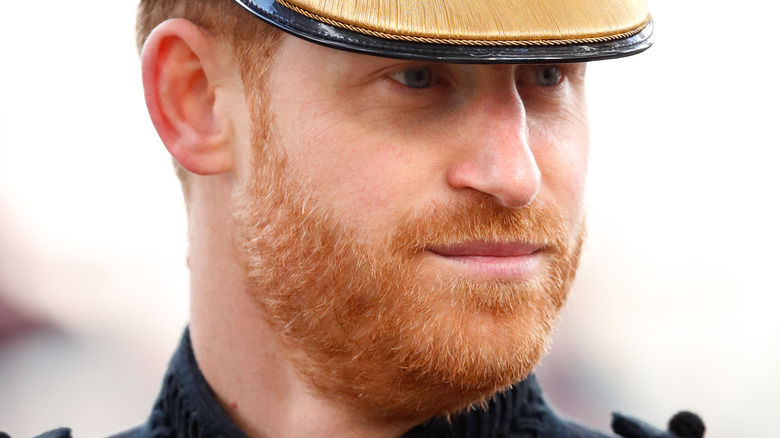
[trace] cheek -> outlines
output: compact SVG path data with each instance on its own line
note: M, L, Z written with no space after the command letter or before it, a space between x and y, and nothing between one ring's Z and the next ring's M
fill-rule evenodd
M571 113L554 121L548 119L531 121L531 142L535 157L542 173L542 196L553 200L567 213L574 226L580 222L584 213L583 200L585 183L587 172L589 148L589 134L586 114L584 111L578 115Z
M379 227L388 220L398 219L403 216L405 207L415 202L421 192L429 189L424 182L426 169L419 163L425 163L413 152L417 149L406 144L391 134L392 130L364 120L359 123L326 117L313 117L308 120L305 127L289 124L278 128L280 137L285 139L284 146L289 159L288 171L315 196L317 201L326 206L344 221L365 230Z

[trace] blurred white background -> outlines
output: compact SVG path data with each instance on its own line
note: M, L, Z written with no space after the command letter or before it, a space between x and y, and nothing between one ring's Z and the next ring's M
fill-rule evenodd
M774 437L774 416L780 409L780 267L780 191L779 88L774 59L778 5L754 0L732 3L664 0L650 3L656 22L656 45L644 55L589 66L592 146L588 196L590 234L575 290L553 349L540 371L550 399L563 411L600 428L608 428L609 411L617 409L661 426L677 409L688 408L704 416L710 438ZM186 223L180 193L168 156L147 119L133 34L135 1L7 2L0 15L0 298L35 321L25 334L0 339L0 429L22 438L59 426L70 426L79 437L103 436L142 422L150 410L169 357L187 320Z

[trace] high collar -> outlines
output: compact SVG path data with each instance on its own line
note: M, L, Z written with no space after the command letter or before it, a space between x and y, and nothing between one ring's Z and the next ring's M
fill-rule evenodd
M573 436L602 436L559 419L545 403L536 378L532 376L509 389L494 396L484 409L474 408L454 416L450 420L434 419L407 432L402 438L435 437L481 437L488 438L511 437L525 438L571 436L572 427L585 434ZM227 438L246 438L245 434L236 426L219 404L199 369L192 350L189 332L185 331L180 346L172 359L164 380L162 390L141 436L155 437L200 438L220 437Z

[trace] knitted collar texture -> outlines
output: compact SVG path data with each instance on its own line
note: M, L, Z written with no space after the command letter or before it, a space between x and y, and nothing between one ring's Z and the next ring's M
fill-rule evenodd
M446 438L475 437L494 438L581 437L604 437L604 435L558 418L545 403L536 378L532 376L508 390L493 397L485 409L471 409L455 416L449 421L437 418L413 428L404 434L402 438L415 438L428 437ZM187 329L184 334L180 346L172 359L159 396L147 423L138 431L142 437L171 438L246 438L245 434L236 426L218 403L196 363Z

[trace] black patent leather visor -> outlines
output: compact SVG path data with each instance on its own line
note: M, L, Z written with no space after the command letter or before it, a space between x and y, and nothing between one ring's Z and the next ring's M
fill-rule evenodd
M435 44L393 40L369 35L338 27L312 19L282 5L273 0L234 0L245 9L262 20L284 31L312 42L333 48L371 55L393 58L455 63L553 63L580 62L616 58L633 55L648 49L652 44L653 22L649 21L641 31L627 37L610 41L553 45L525 46L494 45L490 46L446 44Z

